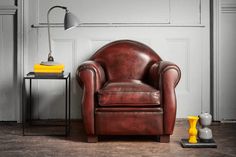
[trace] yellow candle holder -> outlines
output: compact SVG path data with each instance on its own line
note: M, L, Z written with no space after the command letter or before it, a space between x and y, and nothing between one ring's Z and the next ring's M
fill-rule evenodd
M189 135L189 139L188 142L192 144L198 143L197 142L197 135L198 131L196 127L197 122L199 118L198 116L188 116L188 119L190 127L188 131Z

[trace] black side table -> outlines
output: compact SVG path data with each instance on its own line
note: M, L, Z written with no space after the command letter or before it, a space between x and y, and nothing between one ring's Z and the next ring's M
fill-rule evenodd
M71 84L70 82L71 78L70 73L65 73L61 75L52 75L48 74L44 75L37 75L33 72L29 72L23 79L22 104L22 120L23 136L28 135L25 131L26 127L26 107L29 107L29 124L31 124L32 120L31 112L32 104L32 80L38 80L42 79L53 80L64 80L65 82L65 117L64 124L62 125L49 125L52 126L60 126L65 127L65 131L64 134L59 134L62 135L67 136L70 132L70 102L71 104L70 95ZM29 95L28 100L27 98L25 102L26 92L25 86L26 80L29 80ZM45 135L55 135L53 134L42 134ZM28 105L30 106L27 106Z

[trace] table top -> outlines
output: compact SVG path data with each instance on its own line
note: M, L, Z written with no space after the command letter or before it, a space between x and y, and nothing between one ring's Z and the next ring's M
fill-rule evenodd
M53 73L48 73L44 74L40 73L29 72L25 77L24 75L24 79L66 79L70 77L70 72L65 72L57 74Z

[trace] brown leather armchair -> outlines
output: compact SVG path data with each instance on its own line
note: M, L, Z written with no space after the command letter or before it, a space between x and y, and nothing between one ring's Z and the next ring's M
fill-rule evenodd
M82 114L84 126L88 137L88 142L97 142L99 135L154 135L158 136L161 142L169 142L170 136L173 132L176 116L176 99L175 88L180 79L180 70L177 65L170 62L164 61L149 47L139 42L128 40L120 40L108 44L100 49L87 61L78 67L77 72L77 79L83 90L82 103Z

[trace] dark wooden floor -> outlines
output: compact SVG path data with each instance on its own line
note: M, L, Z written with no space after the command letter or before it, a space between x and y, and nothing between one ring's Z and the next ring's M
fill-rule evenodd
M171 143L158 143L154 137L142 137L138 136L132 137L128 136L128 137L121 136L117 137L101 137L98 143L87 143L81 122L77 121L78 122L72 122L71 133L70 137L46 136L22 136L22 130L20 124L0 122L0 157L49 157L53 156L58 157L85 157L89 156L94 157L129 157L133 156L138 157L236 157L236 124L223 124L215 123L211 126L218 148L182 148L179 142L181 138L186 138L188 125L186 121L177 121L174 134L171 138ZM54 128L54 133L59 130Z

